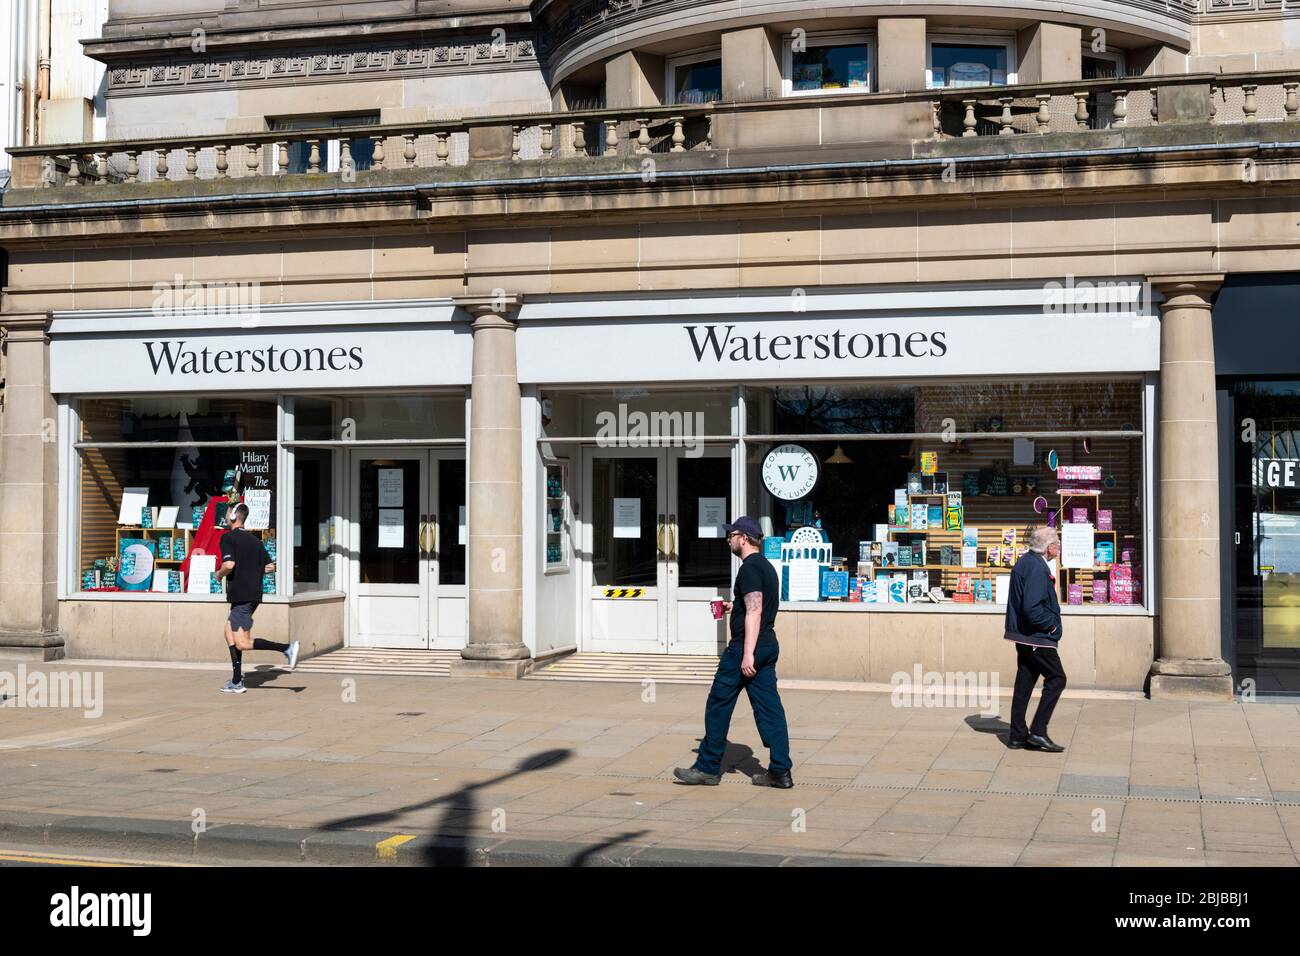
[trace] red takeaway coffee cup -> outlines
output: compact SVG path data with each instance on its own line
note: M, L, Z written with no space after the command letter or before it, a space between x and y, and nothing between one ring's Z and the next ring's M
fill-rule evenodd
M710 602L710 606L714 620L722 620L724 613L724 601L720 599L717 599Z

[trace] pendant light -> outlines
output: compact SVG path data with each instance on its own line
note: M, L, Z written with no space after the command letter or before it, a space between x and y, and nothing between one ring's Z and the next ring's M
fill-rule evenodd
M844 454L841 444L837 444L835 451L832 455L825 460L825 464L852 464L852 460Z

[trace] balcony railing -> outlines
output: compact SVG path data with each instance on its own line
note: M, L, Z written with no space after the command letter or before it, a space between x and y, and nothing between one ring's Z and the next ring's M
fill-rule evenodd
M382 171L462 166L489 161L512 163L598 162L603 158L835 145L846 148L858 143L970 140L988 137L1032 137L1199 123L1221 125L1300 120L1300 73L1278 71L1231 75L1201 74L878 94L838 94L733 103L713 103L468 118L453 121L116 141L12 148L15 187L72 187L118 185L128 188L150 183L329 175L350 183Z

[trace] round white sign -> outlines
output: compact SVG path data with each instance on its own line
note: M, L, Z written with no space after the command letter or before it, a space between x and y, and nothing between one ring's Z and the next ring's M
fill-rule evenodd
M772 495L781 500L792 501L803 498L812 491L819 477L819 462L814 454L802 446L794 444L782 444L770 450L763 460L762 475L765 486Z

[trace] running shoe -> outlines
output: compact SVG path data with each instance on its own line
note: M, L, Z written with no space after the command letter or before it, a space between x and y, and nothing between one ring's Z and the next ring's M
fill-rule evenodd
M246 689L242 681L238 683L231 681L227 681L220 690L224 693L228 693L241 694L245 693Z
M285 653L288 665L288 670L292 671L295 669L299 654L300 648L300 642L296 640L290 644Z

